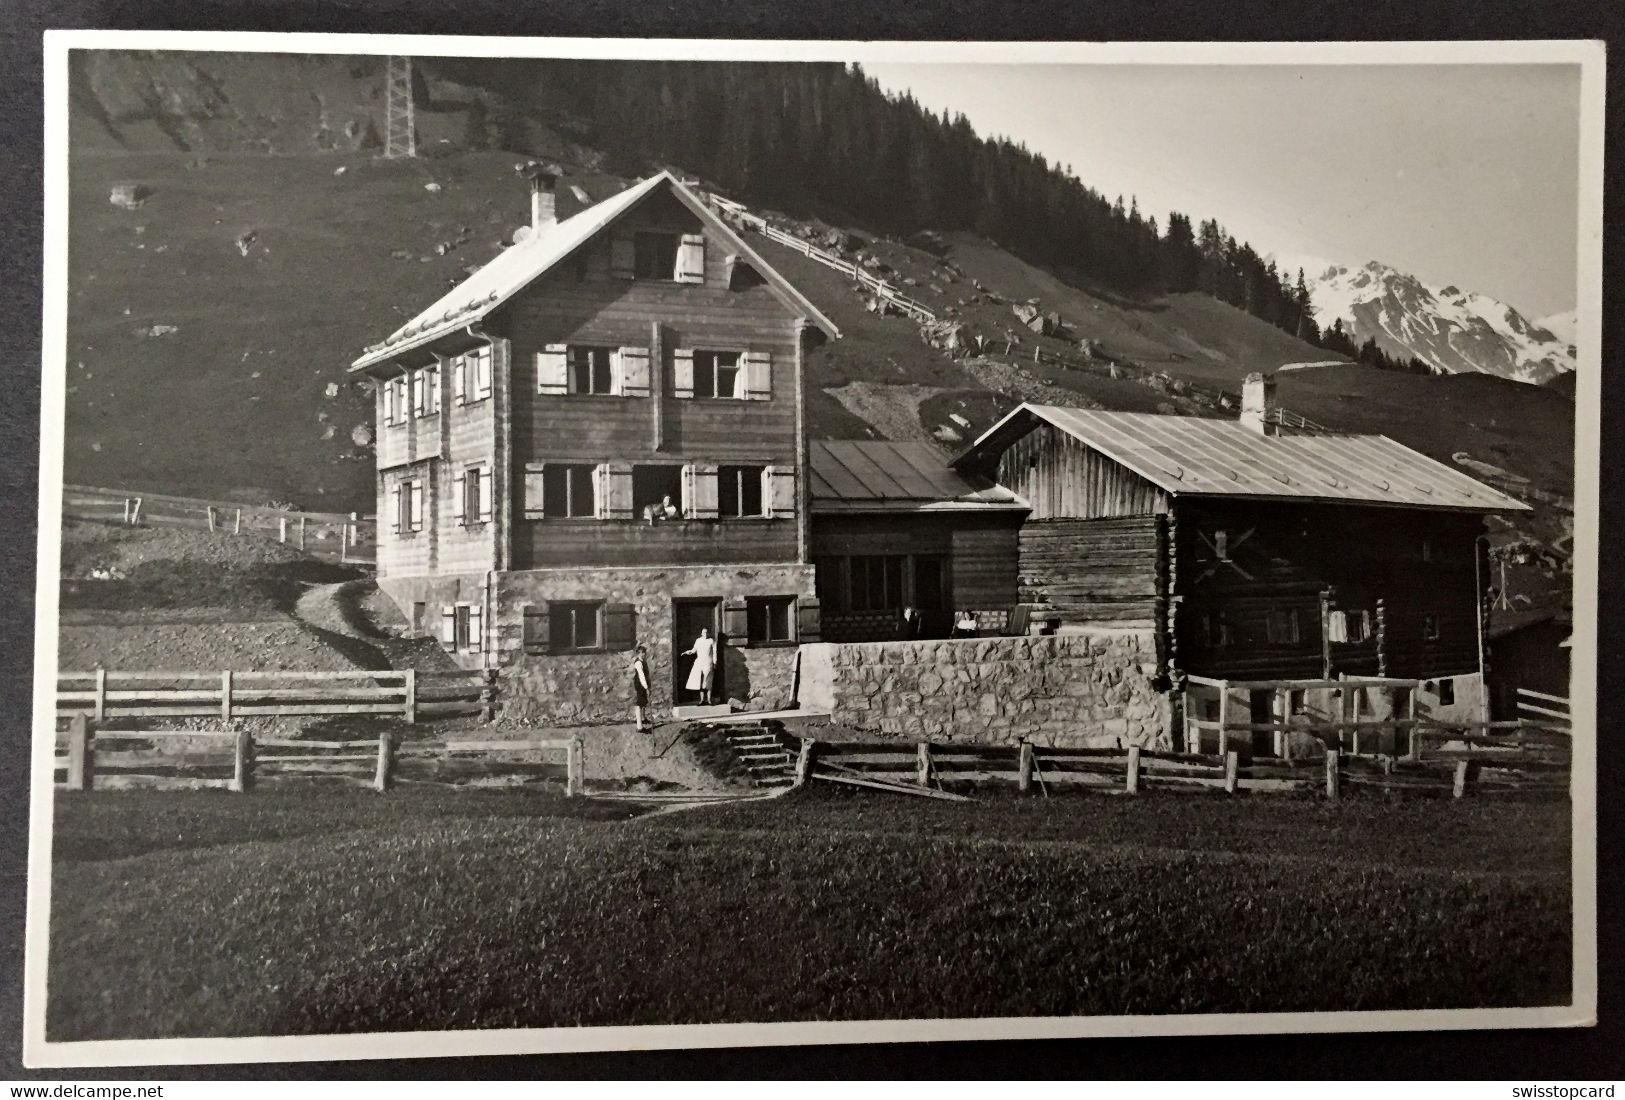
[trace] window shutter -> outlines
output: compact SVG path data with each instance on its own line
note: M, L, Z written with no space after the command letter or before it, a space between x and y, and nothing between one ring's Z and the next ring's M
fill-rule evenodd
M629 650L633 648L636 642L636 612L633 604L607 604L604 609L604 645L606 650L614 651Z
M744 392L742 396L748 400L768 400L771 396L771 370L772 354L768 351L750 351L745 354L743 374L744 380Z
M688 518L703 519L718 519L718 467L711 464L695 463L685 467L685 514Z
M549 644L550 640L547 604L530 605L524 612L524 645L527 652L534 653L546 653L550 651Z
M636 254L634 241L630 236L617 235L611 237L611 273L614 278L631 279L635 277Z
M797 640L802 643L819 641L821 637L821 608L819 598L815 597L801 597L797 603Z
M723 608L722 631L727 640L727 644L734 647L747 647L749 638L748 617L747 605L742 601L727 601Z
M527 470L524 475L524 492L523 509L527 515L541 516L545 510L545 482L543 470Z
M386 426L394 424L394 389L392 381L386 381L381 388L383 415L383 421Z
M490 346L484 346L471 353L475 371L474 378L474 396L476 400L490 398L492 391L492 350Z
M681 399L690 399L694 397L694 354L692 349L680 348L674 352L674 396Z
M411 483L409 503L409 516L411 531L422 531L422 515L424 486L422 480L416 480Z
M493 509L493 478L489 466L475 469L472 473L476 479L476 489L477 511L479 520L486 523L492 519Z
M469 652L482 652L484 648L484 639L482 625L482 606L476 602L469 607Z
M449 360L454 401L458 404L464 404L466 395L465 357L460 355Z
M773 518L794 518L796 514L796 493L795 472L792 467L770 466L764 469L764 514Z
M456 639L456 618L455 607L447 604L442 611L442 642L449 647L455 647Z
M441 410L441 368L437 366L429 370L428 379L429 390L428 396L430 415L438 415Z
M459 523L464 522L466 501L466 476L461 470L454 474L452 481L452 493L453 521Z
M402 514L401 506L402 486L398 483L391 489L390 500L390 513L392 517L392 528L395 533L399 534L402 530L401 518Z
M627 397L647 397L651 396L650 377L650 349L643 347L624 347L619 349L617 357L617 393Z
M633 518L632 499L632 470L630 465L621 463L604 463L595 468L597 519L624 520Z
M676 281L687 284L703 284L705 280L705 239L703 234L686 234L681 237L676 264Z
M536 353L537 392L544 394L564 394L568 392L568 369L566 344L549 344L543 351Z

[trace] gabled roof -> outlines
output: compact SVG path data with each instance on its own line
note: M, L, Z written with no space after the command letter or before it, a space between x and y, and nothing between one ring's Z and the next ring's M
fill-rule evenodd
M1262 435L1233 420L1089 410L1024 403L984 433L954 464L1001 449L1041 420L1055 426L1169 493L1182 496L1220 496L1372 504L1474 512L1527 511L1529 506L1385 436L1330 434Z
M812 441L809 446L812 508L816 512L1027 511L1027 505L1007 489L952 469L935 449L926 443L856 440L852 441Z
M668 190L715 232L797 310L833 339L841 334L831 321L752 249L669 171L663 171L550 227L505 250L381 342L370 347L351 364L350 371L364 370L470 324L477 324L536 279L545 274L657 191Z

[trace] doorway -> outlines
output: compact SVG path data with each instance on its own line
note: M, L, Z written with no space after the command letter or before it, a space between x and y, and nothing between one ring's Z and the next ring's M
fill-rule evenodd
M718 640L715 669L713 675L712 699L718 701L727 699L723 673L724 664L720 641L721 599L680 599L673 602L672 666L674 704L687 706L702 705L706 702L702 691L687 687L695 658L684 654L699 636L702 629L709 630L711 639Z

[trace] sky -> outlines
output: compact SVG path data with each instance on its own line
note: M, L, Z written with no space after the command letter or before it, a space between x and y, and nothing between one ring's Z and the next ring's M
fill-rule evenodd
M1451 285L1496 296L1532 319L1574 308L1576 301L1580 70L1576 65L1228 66L867 63L864 69L890 91L909 91L927 108L965 114L981 136L1007 136L1071 169L1084 183L1110 197L1138 195L1141 210L1164 226L1170 208L1199 220L1215 216L1235 236L1293 266L1325 262L1358 265L1374 258L1436 286Z

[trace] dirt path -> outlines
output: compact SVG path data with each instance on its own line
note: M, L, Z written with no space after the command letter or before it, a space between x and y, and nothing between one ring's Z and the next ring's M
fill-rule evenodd
M295 616L308 626L327 635L345 639L348 647L372 653L375 661L363 667L403 669L411 668L423 671L455 671L458 666L433 639L407 636L405 620L371 580L362 579L337 583L313 585L300 596L295 607Z

